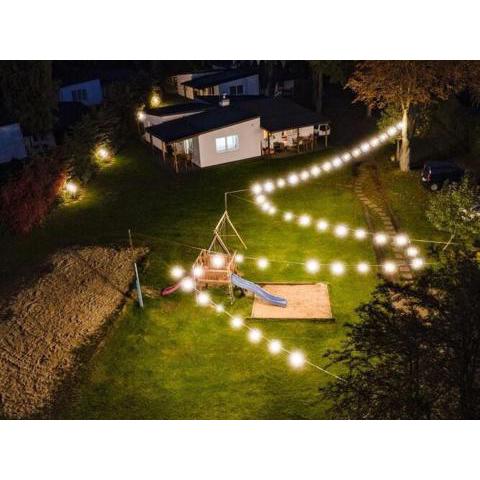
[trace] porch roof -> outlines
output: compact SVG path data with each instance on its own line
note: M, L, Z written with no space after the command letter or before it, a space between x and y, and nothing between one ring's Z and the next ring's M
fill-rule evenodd
M204 75L182 83L182 85L191 87L197 89L202 89L218 85L224 83L251 76L258 73L252 70L240 69L233 69L229 70L225 70L210 74Z

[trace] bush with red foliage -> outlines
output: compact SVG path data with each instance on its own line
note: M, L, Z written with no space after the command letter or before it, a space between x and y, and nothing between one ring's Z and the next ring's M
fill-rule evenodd
M55 201L66 179L66 175L62 161L58 158L51 158L41 157L33 159L12 173L6 181L0 188L0 222L15 234L25 234L31 231L33 227L39 224L44 220Z

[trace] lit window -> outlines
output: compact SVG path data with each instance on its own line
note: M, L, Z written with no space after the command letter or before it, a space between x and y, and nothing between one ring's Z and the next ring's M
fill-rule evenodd
M223 152L238 150L239 146L239 140L238 135L232 135L225 137L220 137L215 139L216 145L216 151L219 153L225 153Z

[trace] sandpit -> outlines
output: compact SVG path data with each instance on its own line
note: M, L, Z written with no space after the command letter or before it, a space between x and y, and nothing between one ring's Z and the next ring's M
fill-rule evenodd
M286 298L288 302L287 308L275 306L268 303L258 297L255 297L252 310L251 318L260 319L301 320L333 321L328 286L324 283L316 283L314 284L263 284L262 287L272 294Z
M133 262L146 254L146 249L122 250L99 247L85 247L60 251L51 257L43 272L33 283L20 289L0 305L2 316L0 323L0 413L7 418L30 418L40 414L51 406L56 389L67 376L74 371L78 349L89 342L126 299L133 277Z

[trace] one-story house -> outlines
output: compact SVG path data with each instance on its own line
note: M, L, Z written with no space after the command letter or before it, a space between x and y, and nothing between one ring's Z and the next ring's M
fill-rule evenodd
M59 90L59 94L58 98L60 102L80 102L85 105L89 106L98 105L103 102L103 91L100 79L98 77L84 81L63 85Z
M0 125L0 163L5 163L15 159L23 159L27 157L27 153L21 128L18 123L12 123Z
M278 152L287 149L302 150L313 149L316 139L315 127L330 125L328 120L322 115L296 104L289 99L255 96L229 97L202 97L204 101L155 109L146 110L144 139L162 153L163 158L173 157L176 165L178 156L185 157L195 165L202 168ZM168 119L175 116L173 120Z
M234 69L222 70L208 73L202 72L195 74L191 74L192 78L185 81L180 81L177 78L177 88L179 93L187 98L192 99L200 96L209 95L227 95L231 96L238 95L259 95L260 91L259 80L259 75L255 71L240 69Z

